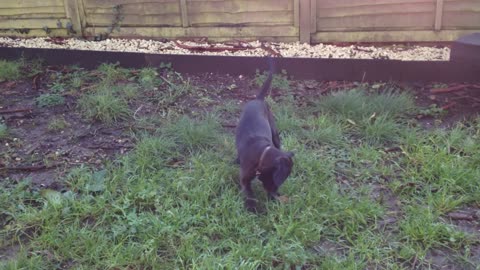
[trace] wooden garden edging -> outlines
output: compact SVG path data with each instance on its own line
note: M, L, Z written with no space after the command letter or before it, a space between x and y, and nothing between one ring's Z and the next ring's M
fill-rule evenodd
M286 70L289 75L296 79L316 80L367 81L442 82L480 82L480 66L475 62L463 59L459 56L458 61L410 61L367 59L336 59L296 58L286 57L282 58L275 58L277 70ZM14 48L0 47L0 59L8 59L15 60L21 57L30 58L41 58L46 65L76 65L87 68L95 68L102 63L118 63L122 66L132 68L139 68L147 66L158 66L162 63L171 63L175 70L182 73L211 73L237 75L254 75L257 69L262 70L268 70L267 63L264 57L215 56L209 55L177 55L98 51L54 49Z

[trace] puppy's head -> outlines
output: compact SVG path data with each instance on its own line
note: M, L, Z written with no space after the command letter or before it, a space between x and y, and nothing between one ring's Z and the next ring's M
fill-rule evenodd
M274 183L277 189L283 184L290 174L293 166L293 162L292 159L294 155L292 152L286 152L285 154L275 159L274 163L273 180Z

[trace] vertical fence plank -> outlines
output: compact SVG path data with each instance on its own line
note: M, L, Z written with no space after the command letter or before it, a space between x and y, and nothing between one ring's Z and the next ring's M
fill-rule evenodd
M188 15L187 6L186 0L180 0L180 6L181 16L182 26L184 27L188 27L189 25Z
M294 2L293 8L294 16L294 25L295 27L299 27L299 21L300 5L300 0L293 0Z
M437 31L441 30L442 26L443 10L444 0L436 0L436 10L435 17L434 30Z
M77 35L81 35L83 33L84 19L85 21L84 14L85 16L82 0L64 0L64 5L66 16L70 20L72 24L72 28L71 30L75 31Z
M311 0L300 0L299 19L300 36L299 37L301 43L310 43L311 31Z
M78 0L77 4L81 21L82 31L86 28L87 21L86 18L85 0Z
M311 7L310 10L311 10L310 14L311 18L311 33L315 33L317 31L316 27L317 9L317 0L311 0L311 4L310 2Z

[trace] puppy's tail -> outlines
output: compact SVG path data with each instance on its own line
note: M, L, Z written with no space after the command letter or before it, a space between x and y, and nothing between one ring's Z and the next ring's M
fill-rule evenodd
M257 96L256 95L256 99L263 100L264 100L268 93L269 88L270 89L274 71L274 61L272 57L268 57L267 62L268 60L269 68L269 74L266 80L263 85L261 90Z

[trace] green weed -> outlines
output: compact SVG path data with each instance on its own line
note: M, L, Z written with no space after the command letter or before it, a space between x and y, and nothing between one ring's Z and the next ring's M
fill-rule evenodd
M396 122L389 118L385 116L376 117L365 119L360 123L360 129L359 133L367 142L371 144L375 144L395 141L398 137L400 132L400 126Z
M22 67L22 74L23 76L28 78L33 77L40 74L44 72L44 68L43 64L44 60L39 58L31 59L27 59L22 57L19 61Z
M65 120L63 116L61 116L53 119L49 122L47 128L49 131L56 132L61 131L70 126L69 123Z
M117 63L111 64L104 63L100 65L97 69L98 71L101 75L101 79L104 83L111 84L116 82L120 80L125 80L127 79L129 74L129 70L124 68L120 67L118 61Z
M140 84L143 88L150 89L154 88L155 87L161 83L161 82L158 77L158 73L156 69L152 68L144 68L142 69L141 69L138 76L138 80Z
M0 122L0 140L6 139L9 135L8 126L4 123Z
M128 83L130 84L117 85L113 87L112 86L113 91L125 98L126 100L130 100L135 99L139 97L141 93L141 91L137 85L136 84Z
M290 80L289 82L287 71L283 70L282 69L281 74L274 74L272 78L272 82L271 84L272 88L286 91L290 90ZM268 76L268 71L264 71L262 74L259 70L256 70L256 74L253 83L255 86L260 87L262 86Z
M445 115L448 111L443 109L443 108L437 106L437 104L432 104L427 108L419 109L418 112L419 115L437 117L441 117Z
M16 80L27 77L32 77L37 75L43 72L42 61L39 59L32 60L28 60L24 58L22 58L17 61L0 60L0 81L11 80Z
M197 89L191 83L189 79L184 79L181 74L175 73L171 73L171 76L167 77L162 77L163 86L154 92L154 100L157 104L159 108L163 109L167 109L169 107L176 107L181 110L184 109L177 103L181 97L192 93Z
M46 93L48 94L43 94L38 97L35 99L37 106L42 107L51 107L55 106L62 105L65 103L65 99L62 95L58 94L54 94Z
M65 91L66 91L67 87L66 84L63 83L58 81L56 81L52 83L49 90L54 93L61 93Z
M67 72L63 71L55 72L51 72L50 77L51 82L49 86L50 90L55 93L59 93L67 91L79 90L85 83L93 80L92 75L88 72L79 67L75 66L70 66Z
M87 81L91 80L91 75L89 74L90 73L79 68L78 69L77 67L68 79L68 86L69 84L72 88L77 89L81 88Z
M11 80L16 80L22 77L21 68L22 67L21 63L12 61L0 60L0 81Z
M113 92L107 88L99 88L98 90L86 95L82 96L78 101L78 105L82 113L88 118L108 123L116 122L122 120L124 120L130 117L131 113L127 103L124 99L113 94Z

